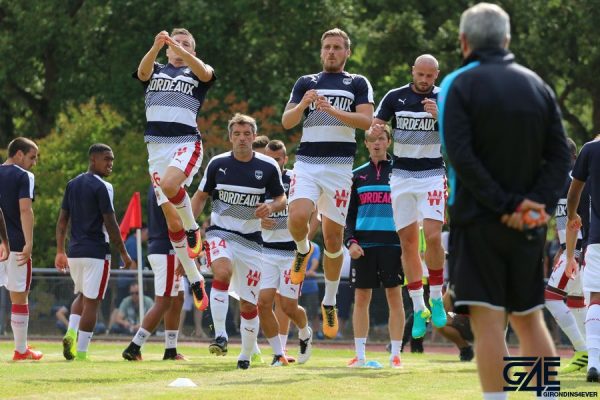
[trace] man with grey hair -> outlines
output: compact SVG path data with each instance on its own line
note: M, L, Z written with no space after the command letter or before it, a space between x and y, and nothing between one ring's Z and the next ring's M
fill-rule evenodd
M555 208L570 167L570 159L560 113L553 92L536 74L514 62L514 57L507 49L510 39L510 23L508 14L498 6L481 2L462 13L460 28L460 45L465 65L445 78L438 97L440 132L449 163L450 196L448 200L451 226L449 249L450 293L454 298L457 313L470 313L475 340L475 354L487 354L476 358L484 399L505 399L503 372L506 349L504 338L507 317L519 338L522 356L555 356L556 352L543 319L544 291L542 256L545 241L547 217Z
M437 99L439 88L434 85L439 73L438 61L431 54L424 54L417 57L412 68L412 82L399 88L390 90L381 101L375 113L372 129L374 134L381 135L386 122L392 120L394 145L393 149L394 161L390 180L391 198L395 228L399 237L402 250L402 262L408 283L407 288L413 304L413 316L412 337L421 338L426 334L426 322L431 317L434 326L440 328L445 326L447 319L442 300L443 268L445 256L441 243L441 231L444 220L446 185L444 161L441 154L437 120L438 116ZM431 311L424 305L423 272L419 250L419 232L420 224L423 228L426 245L424 258L429 274L429 280Z

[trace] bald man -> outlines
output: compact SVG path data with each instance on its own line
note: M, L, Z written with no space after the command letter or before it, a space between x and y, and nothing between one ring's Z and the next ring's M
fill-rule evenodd
M413 338L422 338L426 332L426 322L431 317L434 326L440 328L446 325L446 314L443 306L442 295L444 252L441 243L441 232L444 216L446 185L445 169L440 147L440 140L437 121L438 114L437 97L439 90L434 84L439 74L438 61L431 55L425 54L417 57L412 68L412 81L404 86L390 90L383 98L376 111L372 126L373 133L380 134L390 119L393 131L394 146L393 150L394 162L390 183L394 221L396 230L399 236L402 250L402 263L408 283L408 290L413 303L414 313L412 332ZM423 272L419 251L419 227L422 223L426 242L425 260L429 273L431 313L425 304L422 279Z

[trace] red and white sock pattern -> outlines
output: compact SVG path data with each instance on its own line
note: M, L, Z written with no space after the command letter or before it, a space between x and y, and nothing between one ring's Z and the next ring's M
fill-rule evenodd
M197 224L192 212L191 201L188 194L185 189L181 187L178 193L173 197L168 200L175 206L176 210L182 221L185 230L193 230L198 229L198 224Z
M434 270L428 267L429 277L428 279L429 281L430 298L434 299L438 299L442 297L443 275L443 269Z
M574 317L577 323L578 328L583 337L585 337L585 323L587 311L587 307L585 304L585 300L583 296L579 296L577 297L573 296L569 296L566 303Z
M415 312L425 310L424 293L423 285L421 280L413 282L407 284L407 288L410 296L413 303L413 309Z
M210 307L215 334L215 338L221 336L227 339L228 337L226 330L226 319L229 301L229 294L228 292L229 284L218 280L213 280L210 295Z
M177 232L168 231L169 238L174 250L184 269L187 277L190 283L194 283L203 280L202 276L197 269L194 260L190 259L187 252L187 241L185 231L182 230Z
M241 318L240 327L242 347L238 360L250 360L253 353L255 343L257 338L259 327L258 310L256 309L250 312L240 312Z
M17 351L20 353L24 353L27 348L27 336L29 316L29 310L27 304L21 305L17 304L13 304L11 310L11 325L14 337L15 349Z

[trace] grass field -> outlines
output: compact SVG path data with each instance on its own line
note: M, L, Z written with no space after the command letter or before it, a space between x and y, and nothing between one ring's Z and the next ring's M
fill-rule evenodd
M163 343L149 343L144 348L144 361L137 363L122 361L120 354L126 343L93 341L91 347L92 362L66 362L62 357L62 349L59 342L32 342L33 346L45 353L44 359L39 362L14 363L8 360L12 357L12 342L0 342L0 398L37 399L171 399L175 398L245 400L270 399L327 399L480 399L479 386L474 362L460 363L455 354L402 354L404 369L394 371L387 366L388 354L383 352L367 352L367 358L383 363L384 369L347 369L344 364L354 355L351 350L315 348L311 360L306 365L275 368L269 367L269 350L263 346L264 365L253 365L250 370L240 371L235 369L239 347L231 346L228 356L218 358L208 353L206 344L180 344L179 351L191 359L187 362L162 361ZM586 384L584 372L560 377L562 391L598 391L600 384ZM167 385L178 377L189 378L199 386L195 388L171 388ZM532 392L509 397L517 399L533 399Z

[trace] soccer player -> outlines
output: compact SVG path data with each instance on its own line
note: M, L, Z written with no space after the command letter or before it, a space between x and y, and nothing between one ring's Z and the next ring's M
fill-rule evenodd
M439 88L434 85L439 73L438 61L431 55L425 54L417 57L412 68L412 82L404 86L389 91L380 102L373 121L373 129L378 132L390 119L392 123L394 142L394 165L390 183L395 226L399 237L402 250L402 263L408 282L407 288L413 303L414 310L412 332L413 338L422 338L426 332L426 323L430 316L435 327L444 327L447 320L442 298L444 252L441 242L441 232L444 219L445 197L445 168L440 149L440 140L437 123L438 111L436 102ZM425 305L422 279L423 273L419 249L419 223L422 223L426 244L424 260L428 270L431 313Z
M32 270L31 255L32 257L34 217L32 206L34 198L34 175L29 171L37 164L38 152L38 146L31 140L23 137L19 137L10 142L8 148L8 156L6 162L0 166L0 207L4 214L7 236L2 238L2 250L0 257L0 286L5 286L9 292L11 301L11 327L13 332L15 347L13 361L30 360L38 360L42 358L43 354L30 348L27 343L27 337L29 318L28 296L31 284Z
M579 264L576 259L576 251L579 232L582 226L581 216L576 213L585 184L589 189L591 205L587 246L585 254L585 272L583 276L583 291L591 294L585 324L586 345L588 353L588 359L587 382L599 382L600 360L600 135L595 140L584 145L576 161L572 171L572 181L567 197L567 227L566 238L567 276L573 278L579 269Z
M260 324L264 334L272 348L274 355L271 366L280 366L289 364L281 338L282 331L279 320L273 310L276 296L279 296L279 306L286 316L294 322L298 328L299 346L298 362L303 365L310 358L312 345L312 331L308 324L308 320L305 310L297 304L301 285L292 283L290 279L290 270L295 254L295 246L287 227L288 212L287 208L262 219L263 257L261 284L258 302L258 307L260 318ZM284 142L277 140L273 140L268 143L265 154L276 161L281 171L283 185L287 195L289 190L292 172L284 168L288 159ZM289 327L289 322L287 318L288 326L284 327L286 334Z
M228 122L229 137L233 150L211 158L207 167L204 176L191 202L196 216L202 212L208 198L212 198L211 226L207 230L207 257L213 272L210 307L215 331L215 341L208 346L211 353L224 355L227 351L227 334L225 328L225 323L228 307L228 292L230 288L240 298L240 327L242 346L237 365L238 369L248 369L255 344L259 326L257 305L261 279L262 254L261 219L286 208L286 199L281 179L281 173L275 160L252 150L252 143L256 136L257 128L255 119L247 115L237 114ZM265 202L265 193L271 194L272 202Z
M194 297L195 306L201 310L207 309L208 301L204 288L204 279L197 269L194 260L200 254L202 245L199 228L193 216L189 197L185 189L192 181L201 164L202 158L201 136L197 128L196 118L208 91L215 79L214 69L195 56L195 39L187 29L177 28L170 35L165 31L158 33L151 48L142 59L137 71L132 75L144 84L147 123L144 135L148 150L149 171L155 188L157 199L165 211L171 244L187 275ZM169 46L166 52L168 64L160 64L155 61L160 51L165 45Z
M353 314L353 325L356 356L348 363L348 367L354 368L364 366L366 361L365 350L369 327L369 308L373 289L384 286L389 309L389 321L388 326L391 342L390 367L401 368L400 352L405 321L401 287L403 280L400 245L394 224L391 201L389 181L392 170L392 157L386 152L391 143L390 129L386 126L384 130L376 133L369 130L365 134L365 145L369 152L369 162L353 170L353 183L347 222L345 232L345 242L351 257L351 283L355 290L355 302Z
M449 250L450 292L455 302L455 313L470 313L478 370L484 399L506 399L504 372L506 351L505 332L507 318L518 336L521 348L519 355L526 357L556 356L555 348L543 319L544 287L542 257L546 236L547 213L553 212L568 174L570 158L558 106L552 90L533 72L514 62L514 56L507 50L510 39L510 18L500 6L488 3L479 3L462 13L459 30L460 46L465 66L447 76L442 83L438 97L440 134L448 156L451 195L448 201L450 227Z
M567 261L566 247L567 203L567 195L572 179L570 175L565 182L562 194L555 213L558 236L561 247L561 251L547 284L545 292L545 306L553 316L559 326L567 336L575 349L575 353L569 362L560 369L560 373L568 373L577 371L587 366L588 356L585 344L585 317L587 310L585 303L582 284L581 274L577 274L573 279L569 279L565 273ZM575 252L576 258L581 261L587 238L587 225L579 231ZM577 211L579 215L589 216L589 194L585 193ZM577 147L574 141L568 137L567 141L573 164L577 158Z
M352 166L356 150L355 129L369 129L373 114L373 92L369 81L363 76L346 72L343 68L351 54L351 42L346 32L336 28L322 34L320 56L323 68L321 72L300 77L295 84L282 117L282 124L285 129L290 129L302 122L303 131L291 179L288 228L297 248L296 257L291 272L291 281L295 284L302 283L312 250L308 237L310 220L316 206L322 217L322 229L325 248L324 253L325 293L321 308L323 316L323 330L325 337L336 338L338 329L336 299L343 257L343 237L352 180Z
M88 350L96 323L98 306L105 296L110 272L110 255L109 240L117 247L126 268L130 268L133 262L128 253L121 237L113 206L114 191L112 185L103 179L112 173L114 155L111 148L104 144L98 143L90 146L88 153L89 159L88 171L79 175L67 183L56 227L57 252L55 258L55 265L57 269L64 272L69 271L74 284L74 292L77 296L71 306L71 314L69 318L69 327L63 339L63 355L68 360L88 360ZM68 254L65 254L65 241L69 221L71 226Z
M185 360L185 357L177 352L177 344L180 315L184 300L183 287L180 276L176 272L177 258L169 240L167 224L164 214L175 211L171 208L161 209L161 205L157 201L153 188L148 191L147 199L148 213L148 259L154 274L155 302L145 315L142 324L129 345L122 353L123 358L130 361L142 361L141 348L149 337L156 329L164 316L165 334L165 349L163 360ZM168 200L162 199L163 204Z

